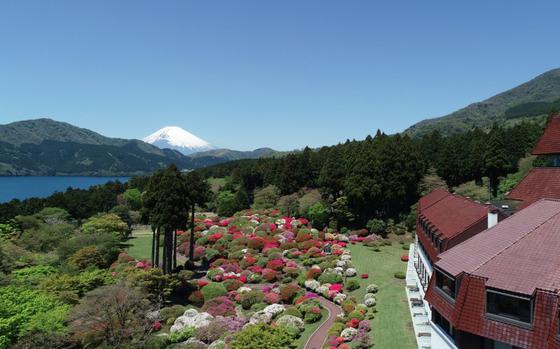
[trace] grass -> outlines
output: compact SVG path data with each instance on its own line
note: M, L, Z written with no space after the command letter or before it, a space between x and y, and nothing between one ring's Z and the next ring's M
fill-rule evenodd
M407 303L405 289L405 281L393 278L396 271L406 271L406 264L400 260L401 255L409 253L403 249L401 244L395 243L391 246L380 247L380 252L374 252L371 248L361 245L349 245L352 255L352 261L359 273L369 273L369 279L359 279L361 287L349 293L356 298L358 302L362 302L365 294L367 285L374 283L380 287L377 296L376 317L371 321L373 342L376 348L393 349L412 349L417 347Z
M296 343L298 348L303 348L305 345L307 341L312 334L323 322L327 320L328 315L328 311L324 309L323 308L321 312L322 316L321 320L315 323L307 324L305 324L305 328L301 335L297 340Z
M128 241L129 246L126 250L127 253L133 257L138 260L151 259L152 237L152 232L148 230L134 230L131 237Z

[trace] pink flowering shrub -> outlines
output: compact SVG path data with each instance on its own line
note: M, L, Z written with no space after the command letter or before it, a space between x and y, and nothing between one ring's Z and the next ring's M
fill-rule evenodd
M281 299L280 295L276 293L272 293L265 293L264 299L267 304L272 304L279 303Z
M228 297L224 296L220 296L215 298L211 299L204 303L203 308L202 306L202 311L207 312L214 316L230 316L236 314L235 305Z

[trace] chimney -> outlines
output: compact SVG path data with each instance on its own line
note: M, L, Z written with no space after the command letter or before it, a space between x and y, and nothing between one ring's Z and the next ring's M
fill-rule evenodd
M498 223L498 214L499 210L496 208L492 206L490 206L488 212L487 224L487 228L490 228L494 226Z

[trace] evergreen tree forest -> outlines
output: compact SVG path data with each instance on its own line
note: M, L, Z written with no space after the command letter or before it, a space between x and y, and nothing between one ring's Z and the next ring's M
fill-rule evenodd
M420 196L419 186L422 179L431 168L451 187L473 180L481 186L483 177L489 178L491 192L496 196L500 178L516 171L518 161L529 153L543 131L541 124L525 122L505 129L495 124L488 133L478 129L445 137L436 131L422 138L414 139L401 135L387 135L379 131L374 137L368 136L364 141L348 140L344 143L314 150L306 148L302 151L279 158L264 158L256 160L241 160L198 170L205 178L231 176L231 181L223 190L228 192L233 203L236 195L252 203L255 199L255 189L273 186L279 191L278 195L285 196L298 192L303 188L319 190L323 199L330 207L331 213L344 212L345 219L339 223L360 226L372 218L389 219L398 219L403 217ZM236 208L245 208L246 204L240 202Z

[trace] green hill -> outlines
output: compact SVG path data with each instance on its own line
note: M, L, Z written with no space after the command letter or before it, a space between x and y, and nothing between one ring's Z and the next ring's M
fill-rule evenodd
M560 69L555 69L542 74L531 80L514 88L480 102L474 103L451 114L436 118L424 120L408 128L405 133L416 137L424 135L436 130L445 135L451 134L471 129L475 127L488 128L495 122L505 125L516 123L523 120L538 118L543 119L550 109L560 107Z

